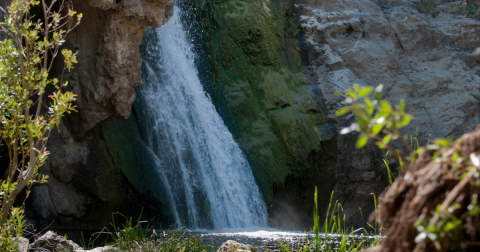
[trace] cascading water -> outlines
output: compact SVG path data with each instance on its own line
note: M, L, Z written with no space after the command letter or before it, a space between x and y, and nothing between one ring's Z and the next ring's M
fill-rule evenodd
M192 228L222 229L231 228L266 227L266 207L262 199L248 163L239 147L226 127L202 87L194 62L194 53L180 18L181 10L175 6L174 14L169 22L157 30L149 29L144 39L142 47L143 68L142 73L143 83L138 92L138 103L141 109L137 112L141 118L141 125L145 141L156 157L158 174L162 179L166 193L165 197L173 209L176 225Z

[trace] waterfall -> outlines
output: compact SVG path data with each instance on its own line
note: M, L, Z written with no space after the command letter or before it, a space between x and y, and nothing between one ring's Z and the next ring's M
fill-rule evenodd
M156 169L167 192L166 199L173 210L175 222L179 226L220 230L230 228L267 227L266 208L248 163L242 152L225 125L202 86L194 62L195 54L181 20L181 10L175 6L174 14L170 21L158 29L149 29L143 41L141 52L143 60L142 73L142 86L137 90L139 108L137 113L141 120L141 124L144 140L156 157Z

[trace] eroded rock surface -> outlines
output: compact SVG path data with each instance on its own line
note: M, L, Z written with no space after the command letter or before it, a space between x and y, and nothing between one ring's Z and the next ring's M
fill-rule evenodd
M125 0L121 1L107 0L91 0L89 1L75 1L74 9L84 14L81 26L74 30L69 39L70 46L78 50L78 58L80 65L72 74L72 81L73 91L79 95L78 104L81 117L81 125L77 125L79 131L87 131L91 129L98 123L116 114L125 119L129 117L132 105L135 99L135 88L139 86L141 82L140 70L141 60L138 48L145 33L146 27L151 26L159 27L166 22L173 13L173 6L176 0Z
M476 47L480 46L480 22L473 18L472 8L477 4L472 1L456 1L384 0L380 1L362 0L333 0L317 1L301 0L296 2L296 9L299 14L300 28L305 34L303 41L308 59L310 72L317 77L313 88L318 88L323 95L328 121L333 121L338 130L350 123L351 117L336 118L333 113L342 106L341 99L333 94L337 90L342 91L351 87L353 83L375 86L382 83L385 87L383 94L391 102L397 104L400 99L405 99L407 106L406 110L416 117L404 133L417 135L422 144L429 139L448 136L457 137L466 132L473 130L480 119L480 97L479 56L474 53ZM354 149L355 135L338 137L338 156L336 164L336 192L350 214L357 212L358 207L371 209L373 205L371 193L379 193L383 186L382 182L385 178L380 154L371 147L360 150Z
M108 225L113 212L119 211L127 215L138 210L145 204L154 205L148 195L134 186L136 177L128 177L117 162L135 169L133 164L125 162L135 157L122 157L118 152L110 150L108 130L111 124L105 124L105 120L115 116L127 119L130 115L132 104L135 99L135 88L141 84L141 60L139 52L139 46L148 26L158 27L165 23L172 14L172 10L175 0L78 0L73 2L74 9L83 14L82 23L69 36L66 46L77 52L78 63L73 71L65 76L69 81L69 88L79 96L76 103L78 112L68 116L64 119L59 132L53 131L48 147L52 154L40 172L49 175L48 184L34 187L28 202L27 216L38 229L50 225L54 229L87 230L99 230ZM119 134L118 141L131 141L121 137L127 134ZM121 145L131 151L133 143ZM131 127L126 132L136 132Z

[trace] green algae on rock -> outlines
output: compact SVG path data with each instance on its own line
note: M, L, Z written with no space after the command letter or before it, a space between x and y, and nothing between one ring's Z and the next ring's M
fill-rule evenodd
M325 151L321 144L322 139L316 130L324 124L322 109L312 98L310 80L302 70L300 53L297 47L297 29L295 16L292 11L293 1L275 1L261 0L239 1L220 1L190 0L196 14L196 19L205 31L204 42L210 57L210 64L215 78L214 91L211 95L213 101L226 101L226 103L216 103L219 110L227 110L231 119L225 121L251 163L254 175L267 203L272 203L275 188L282 188L288 176L302 177L307 173L312 173L316 176L334 171L321 168L322 164L313 161L312 155L320 155Z

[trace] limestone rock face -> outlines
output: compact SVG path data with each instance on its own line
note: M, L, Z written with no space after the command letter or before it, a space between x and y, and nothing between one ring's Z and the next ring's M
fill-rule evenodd
M173 13L174 0L91 0L89 1L75 1L74 8L79 12L83 13L84 17L80 26L70 36L69 41L71 48L78 49L78 57L80 64L72 74L71 81L73 91L79 95L78 104L81 121L76 127L78 132L85 132L91 129L98 123L114 115L127 119L129 117L132 105L135 99L135 93L134 89L140 85L141 81L140 71L141 61L138 48L148 25L158 27L165 23Z
M480 21L468 17L467 6L473 1L429 1L428 5L422 1L400 0L373 1L369 0L327 0L321 1L301 0L296 2L296 10L299 14L301 32L306 33L303 42L309 64L309 71L316 76L315 86L322 92L328 120L335 122L337 131L350 123L351 118L336 118L334 112L341 107L341 99L334 95L335 90L343 91L356 83L375 86L379 84L384 84L383 96L396 105L400 99L405 99L407 106L406 110L415 116L411 124L404 132L418 137L423 145L429 139L448 136L457 137L466 132L473 130L480 121L480 74L479 56L474 53L476 47L480 46ZM360 150L354 149L355 135L338 136L338 152L336 166L337 182L335 191L345 204L345 208L355 212L358 207L373 207L370 193L378 193L382 188L381 180L385 179L380 154L372 147Z
M143 204L155 205L150 202L142 202L146 198L139 191L115 162L125 161L116 150L109 149L112 144L107 143L105 132L109 130L110 124L104 124L107 119L117 116L125 119L129 118L133 101L135 100L135 88L141 84L141 62L139 47L147 26L159 27L171 17L175 0L73 0L73 9L83 14L82 22L69 36L65 45L77 53L79 64L63 78L68 80L70 89L78 95L76 104L78 112L65 117L58 131L54 130L49 140L49 148L51 155L45 165L41 169L42 173L49 175L48 183L34 187L27 203L26 213L29 220L38 228L52 225L51 228L59 230L99 230L108 225L113 212L119 211L127 215L131 213L138 215ZM118 146L124 149L133 148L129 144ZM135 169L134 165L125 162L121 164ZM127 132L135 132L129 128ZM122 135L118 139L123 140Z

